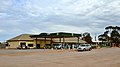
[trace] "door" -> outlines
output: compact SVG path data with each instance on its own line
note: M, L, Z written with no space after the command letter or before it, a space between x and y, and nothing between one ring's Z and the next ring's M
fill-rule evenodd
M27 43L20 43L20 47L23 48L25 48L26 44Z
M37 44L36 47L38 49L40 49L40 44Z

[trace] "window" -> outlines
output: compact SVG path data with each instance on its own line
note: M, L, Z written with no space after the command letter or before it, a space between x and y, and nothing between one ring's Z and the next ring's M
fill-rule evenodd
M33 47L33 44L28 44L29 47Z

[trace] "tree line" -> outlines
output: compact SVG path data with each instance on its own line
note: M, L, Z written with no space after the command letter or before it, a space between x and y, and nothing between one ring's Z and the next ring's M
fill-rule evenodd
M102 43L105 43L110 46L119 46L120 42L120 27L118 26L108 26L106 27L105 28L105 32L104 33L99 35L98 38L99 41L102 41Z

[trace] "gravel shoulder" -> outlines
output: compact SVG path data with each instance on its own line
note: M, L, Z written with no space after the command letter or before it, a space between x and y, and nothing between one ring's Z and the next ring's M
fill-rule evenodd
M71 50L48 50L44 49L42 50L38 49L24 50L8 50L10 49L6 50L0 50L0 67L24 67L22 66L27 67L69 67L67 66L72 67L120 67L120 48L102 48L100 49L94 49L91 51L79 52Z

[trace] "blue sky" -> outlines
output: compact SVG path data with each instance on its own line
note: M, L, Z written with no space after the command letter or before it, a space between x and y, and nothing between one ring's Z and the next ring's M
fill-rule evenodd
M120 0L0 0L0 41L4 41L9 39L17 35L24 34L24 33L33 34L38 34L42 32L48 32L46 33L53 32L70 32L79 33L90 32L93 37L93 39L95 34L99 35L99 34L103 33L105 27L111 25L116 26L114 25L120 26Z

